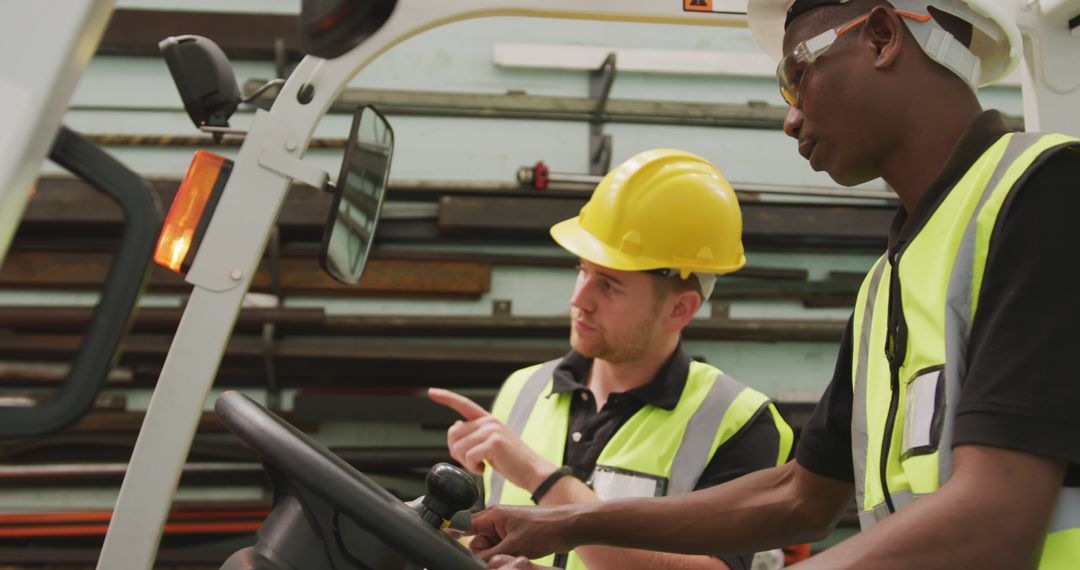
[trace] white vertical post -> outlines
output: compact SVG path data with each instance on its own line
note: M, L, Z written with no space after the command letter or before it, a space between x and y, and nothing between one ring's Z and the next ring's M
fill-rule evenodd
M195 285L171 346L146 413L121 489L97 566L99 570L149 570L153 565L163 528L199 422L203 405L211 388L244 297L248 289L289 186L290 178L260 166L258 158L266 148L296 151L297 140L266 111L258 111L188 275L188 281Z
M4 0L0 3L0 53L6 54L0 66L0 165L0 262L2 262L20 220L43 161L48 154L70 99L104 32L113 8L113 0L50 0L46 1Z
M1058 132L1080 137L1080 64L1080 28L1070 31L1068 22L1070 17L1080 16L1080 0L1018 0L1017 21L1024 39L1024 59L1021 76L1026 131Z

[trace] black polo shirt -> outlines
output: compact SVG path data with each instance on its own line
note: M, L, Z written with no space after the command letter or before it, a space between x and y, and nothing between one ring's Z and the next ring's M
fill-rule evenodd
M1067 462L1066 486L1080 486L1080 377L1073 359L1080 342L1080 273L1075 265L1080 245L1080 234L1074 231L1080 211L1080 147L1070 146L1042 156L1027 177L1010 193L993 231L968 352L968 373L961 383L953 444L977 444L1011 449L1058 458ZM850 434L852 403L852 324L849 320L831 382L802 433L795 458L804 468L835 479L854 481ZM922 227L967 169L1007 131L998 111L987 111L980 115L963 135L944 168L910 216L901 207L890 230L889 252L900 250Z
M593 471L600 453L620 427L646 404L672 411L682 396L692 359L680 345L651 382L626 392L610 394L603 408L597 412L594 397L586 386L593 361L571 350L553 372L552 394L573 393L570 406L568 432L564 453L564 464L572 467L576 476L585 482ZM779 448L779 433L767 408L764 404L749 422L736 434L718 449L706 467L696 487L701 489L725 482L754 471L775 466ZM718 556L734 570L750 568L753 554Z

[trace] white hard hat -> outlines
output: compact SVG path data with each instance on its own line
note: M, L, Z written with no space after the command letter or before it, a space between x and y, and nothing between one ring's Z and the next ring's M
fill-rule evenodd
M927 55L958 75L973 87L990 84L1003 78L1011 72L1020 61L1022 46L1021 34L1014 21L996 0L888 0L895 8L928 14L928 7L953 15L971 24L973 31L970 49L962 45L933 19L925 24L902 19ZM788 12L797 0L749 0L747 10L748 20L754 39L767 54L778 62L782 56L782 42ZM817 5L842 4L850 0L810 0Z

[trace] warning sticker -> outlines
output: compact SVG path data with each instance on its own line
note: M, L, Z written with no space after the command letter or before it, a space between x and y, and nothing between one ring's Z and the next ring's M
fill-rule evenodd
M685 12L703 12L733 14L745 14L746 8L746 0L683 0L683 7Z

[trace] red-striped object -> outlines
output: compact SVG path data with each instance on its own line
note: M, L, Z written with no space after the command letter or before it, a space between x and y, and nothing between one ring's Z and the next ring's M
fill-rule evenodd
M105 536L113 511L69 511L65 512L0 514L0 538L71 537ZM270 510L265 508L223 509L181 510L171 512L164 529L165 534L233 534L255 532L260 526Z

